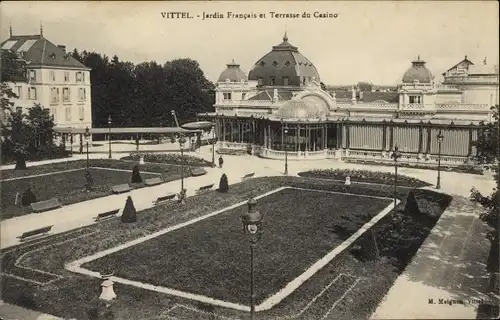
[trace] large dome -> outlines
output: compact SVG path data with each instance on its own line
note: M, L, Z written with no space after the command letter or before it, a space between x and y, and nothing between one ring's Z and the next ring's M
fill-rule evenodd
M425 61L421 60L419 56L416 60L412 62L412 66L407 70L403 76L402 81L404 83L414 83L416 80L420 83L432 83L433 77L432 73L425 67Z
M297 47L291 45L288 41L286 33L281 44L272 47L272 51L267 54L258 60L250 71L248 77L249 80L258 81L260 86L303 86L313 80L319 82L320 78L317 70L311 62L299 52Z
M276 116L281 119L313 119L324 118L328 116L329 112L327 107L313 102L308 100L297 100L294 99L287 101L284 105L279 108Z
M221 73L218 79L218 82L225 82L228 80L231 82L236 82L247 81L247 77L245 73L240 69L240 65L235 63L233 59L232 63L226 64L227 68Z

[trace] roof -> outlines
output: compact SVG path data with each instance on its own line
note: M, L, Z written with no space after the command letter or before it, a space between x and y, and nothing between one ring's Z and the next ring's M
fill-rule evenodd
M416 61L412 61L412 66L407 70L403 76L402 81L404 83L412 83L417 80L419 83L431 83L434 78L432 74L425 66L425 61L420 59L419 55Z
M293 99L288 101L282 106L278 110L276 117L283 119L313 119L324 118L329 115L329 111L327 107L319 104L316 104L309 100L299 100Z
M91 70L68 54L61 48L46 39L41 35L20 35L18 36L11 36L6 40L1 43L1 50L9 50L17 54L21 58L29 62L29 66L38 67L45 66L50 67L73 68Z
M117 133L115 134L124 133L177 133L200 132L203 130L187 130L182 128L176 127L134 127L130 128L89 128L89 132L92 134L107 134L111 129L111 133ZM54 127L53 130L59 133L71 133L80 134L85 133L85 128L59 127Z
M283 42L276 46L273 46L271 51L258 60L249 72L248 79L256 81L262 79L264 85L268 85L272 82L270 80L273 76L275 80L274 85L303 86L302 79L303 77L320 82L319 74L312 62L302 55L297 48L289 43L286 33L283 38ZM288 78L288 84L284 84L284 78Z
M270 89L269 90L265 90L259 91L256 95L249 98L248 100L252 101L259 100L272 101L274 93L274 90ZM293 96L293 92L289 90L283 89L276 89L278 94L278 100L282 101L286 100L290 100Z
M365 102L369 103L370 102L374 102L378 100L383 100L389 103L395 103L399 102L399 93L397 92L363 92L363 94L362 101Z
M469 75L493 75L498 74L498 66L496 65L490 65L480 64L478 65L470 66L468 72Z
M220 75L218 79L218 82L223 82L227 81L228 78L230 82L236 82L247 81L247 77L245 73L240 69L240 65L233 62L235 61L233 59L232 63L226 65L227 67Z
M213 122L207 121L200 121L196 122L192 122L184 124L181 126L182 128L191 130L192 129L207 129L211 128L214 124Z
M470 61L467 57L467 55L465 55L465 58L461 61L456 64L452 67L447 70L447 72L455 68L461 64L465 63L469 65L470 67L470 65L474 65L474 63Z

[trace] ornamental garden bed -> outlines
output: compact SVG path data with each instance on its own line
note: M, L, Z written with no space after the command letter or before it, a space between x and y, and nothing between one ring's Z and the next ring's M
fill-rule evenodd
M133 224L121 224L118 218L52 237L41 243L25 244L2 251L2 271L7 274L15 274L16 278L2 275L2 300L66 318L86 319L90 309L97 305L101 280L63 270L64 264L99 252L177 224L196 218L284 186L332 191L342 191L344 187L342 182L292 177L264 177L249 180L233 185L228 193L210 192L187 198L185 206L172 203L138 212L138 221ZM374 230L382 258L374 261L356 247L370 248L370 237L361 237L271 310L257 313L260 318L267 319L276 316L292 316L300 313L306 319L321 318L327 314L332 318L368 319L427 235L445 208L450 197L428 190L415 190L423 215L411 215L405 211L405 201L376 224ZM356 194L390 196L392 188L382 185L352 185L348 192L356 195L330 194L330 199L322 192L287 190L258 201L257 209L264 215L264 234L256 249L257 270L262 269L256 279L259 301L272 293L296 273L310 266L318 257L354 232L390 200L366 201ZM243 206L176 230L168 236L153 239L140 245L95 261L103 265L93 267L110 269L122 274L127 273L145 282L154 281L176 285L183 290L196 290L247 304L249 296L249 242L243 234L239 215L247 208ZM117 297L112 307L116 319L157 319L170 316L185 319L198 319L204 315L196 310L209 310L223 316L241 318L248 317L247 313L220 307L208 305L186 299L118 283L114 285ZM48 274L16 267L13 263L23 254L20 264L64 277L45 285L31 283L21 278L47 282L51 280ZM160 273L155 267L164 268L160 262L171 264L178 260L180 265ZM411 188L398 187L398 196L404 199ZM153 243L165 245L162 250L155 249ZM189 309L179 307L171 310L179 302ZM403 253L394 249L406 247ZM391 236L396 227L398 235ZM235 280L240 286L236 286L230 282ZM201 263L193 265L193 260ZM267 276L265 270L273 275Z
M446 171L471 174L482 175L484 174L484 170L479 166L463 164L461 165L453 165L441 164L441 170ZM384 166L389 167L394 167L394 165L386 162L380 162L372 160L343 159L344 162L349 163L368 165ZM429 170L438 170L437 165L414 164L412 163L398 162L399 167L411 168Z
M299 176L304 177L339 180L345 181L346 177L350 177L351 183L360 182L387 184L394 184L395 175L393 173L379 172L364 170L338 169L325 169L320 170L312 170L298 173ZM421 180L403 175L398 174L398 185L413 187L420 187L431 186L431 184Z
M133 162L110 160L90 160L89 164L93 182L93 189L88 193L85 189L86 180L85 175L86 161L74 161L62 163L57 163L34 167L30 167L26 170L10 170L2 171L3 180L1 180L2 188L1 200L2 204L2 218L6 219L31 213L30 206L15 206L16 192L23 194L29 187L36 197L36 201L41 201L56 198L64 205L70 204L110 195L112 186L130 182L133 166L137 164ZM160 177L166 182L181 179L180 167L163 164L145 164L140 166L141 176L143 180L151 178ZM185 168L186 177L190 175L189 169Z
M184 154L182 157L180 154L174 153L137 153L135 152L126 157L120 158L123 160L128 160L139 161L141 156L144 157L144 162L155 163L162 163L166 164L179 165L183 164L187 166L200 167L211 167L213 163L207 161L202 158Z

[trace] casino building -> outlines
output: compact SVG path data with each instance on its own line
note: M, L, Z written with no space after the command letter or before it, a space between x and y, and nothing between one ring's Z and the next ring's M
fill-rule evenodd
M289 160L333 158L337 159L356 158L390 162L391 153L397 145L403 156L402 161L431 164L437 164L438 146L438 133L442 131L441 160L450 164L461 164L470 162L475 153L473 144L481 130L482 124L492 120L490 107L498 101L498 67L492 68L485 62L477 66L466 57L443 74L443 83L436 83L432 74L426 67L426 62L419 56L402 75L401 81L396 92L360 92L354 86L350 92L328 92L320 81L320 75L314 65L291 44L285 34L283 41L258 60L247 75L233 60L222 73L217 82L215 112L199 114L199 118L215 122L215 128L218 139L217 147L220 153L247 152L264 158L285 159L285 151Z

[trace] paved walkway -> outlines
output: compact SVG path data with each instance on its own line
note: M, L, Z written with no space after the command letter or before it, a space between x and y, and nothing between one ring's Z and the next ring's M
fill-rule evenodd
M5 320L62 320L61 318L39 312L30 310L23 308L7 303L0 301L0 319Z
M403 274L399 277L372 317L375 319L406 318L436 319L441 318L476 318L477 303L469 303L462 305L439 304L439 299L466 300L470 298L488 299L479 293L485 281L485 266L480 263L486 259L489 243L484 238L484 227L477 217L481 209L463 198L455 198L449 208L442 216L425 242ZM63 232L94 223L93 219L98 213L118 208L123 208L127 196L131 195L138 210L149 208L157 197L180 190L180 181L174 181L162 185L135 190L128 193L101 198L75 204L44 213L27 215L2 221L1 230L1 248L18 244L17 238L22 232L42 226L53 224L54 233ZM201 186L213 183L217 186L221 173L227 173L230 184L240 182L243 175L254 171L256 176L274 176L283 174L284 161L262 159L252 156L224 156L224 168L208 168L206 175L199 177L190 177L184 181L190 197ZM472 185L484 193L489 193L495 185L491 177L450 172L442 172L441 188L443 192L468 198ZM289 161L289 174L294 175L305 170L331 168L362 169L386 172L393 172L393 168L389 167L348 164L333 160L307 160L305 161ZM399 168L399 174L410 176L432 183L436 181L436 171L407 168ZM211 161L212 155L210 146L205 146L194 154ZM125 153L135 149L133 145L125 145L120 151ZM96 152L91 158L107 157ZM119 158L124 154L113 154L113 158ZM85 155L78 155L74 158L85 158ZM429 304L429 299L434 299L434 304Z

